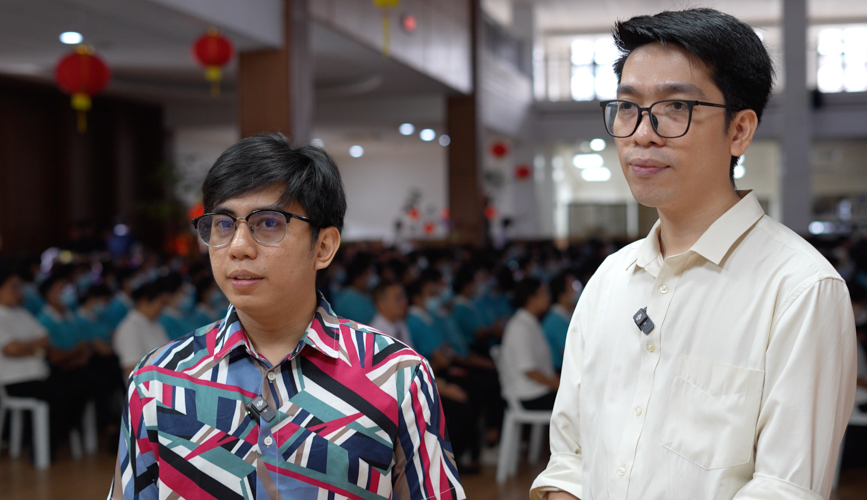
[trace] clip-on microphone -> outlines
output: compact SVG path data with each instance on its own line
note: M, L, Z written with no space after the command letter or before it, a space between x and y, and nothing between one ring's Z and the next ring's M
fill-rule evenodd
M258 396L249 403L246 406L247 413L258 423L261 415L268 423L276 416L276 412L272 409L269 406L262 396Z
M634 321L636 325L644 334L649 335L653 329L655 325L649 317L646 312L647 308L645 307L640 309L633 317Z

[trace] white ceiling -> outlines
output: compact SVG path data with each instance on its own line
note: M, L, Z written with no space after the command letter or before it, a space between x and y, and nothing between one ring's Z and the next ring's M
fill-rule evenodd
M482 0L483 7L487 13L505 25L511 25L511 8L514 3L531 3L535 5L537 26L541 32L568 33L608 31L615 20L624 19L637 15L651 14L666 10L676 10L691 7L711 7L733 15L753 25L767 25L780 24L783 0L595 0ZM867 21L867 0L808 0L808 15L813 22L837 22L845 20L856 20Z

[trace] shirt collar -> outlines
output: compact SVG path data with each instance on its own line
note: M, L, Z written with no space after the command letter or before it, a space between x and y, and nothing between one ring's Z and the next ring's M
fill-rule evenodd
M339 355L339 343L341 325L340 321L327 301L321 293L317 292L319 303L317 309L298 346L288 357L292 357L301 350L302 345L308 345L329 357L337 359ZM243 328L233 305L230 306L225 318L218 326L218 332L214 335L209 333L208 344L209 350L214 353L215 360L219 361L236 349L245 348L251 356L258 357ZM343 319L344 326L354 327L355 323Z
M708 228L689 250L698 254L718 266L737 240L752 227L765 214L755 194L750 190L736 191L741 200L722 215ZM661 252L659 241L660 220L657 220L648 235L640 245L636 254L636 258L629 263L628 268L634 264L644 269L659 256Z

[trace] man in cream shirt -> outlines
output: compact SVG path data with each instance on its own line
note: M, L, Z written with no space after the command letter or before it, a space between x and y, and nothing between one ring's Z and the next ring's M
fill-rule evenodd
M830 496L838 450L853 404L855 385L855 346L854 319L845 284L826 259L795 233L765 215L754 193L735 190L731 172L737 160L747 150L771 91L773 71L767 52L752 28L732 17L709 9L695 9L634 18L617 24L613 33L623 56L614 67L619 80L618 101L602 102L606 130L614 136L624 174L636 200L657 209L660 219L647 237L610 256L587 284L569 327L561 383L552 417L550 463L533 484L530 497L535 500L668 499L818 499Z

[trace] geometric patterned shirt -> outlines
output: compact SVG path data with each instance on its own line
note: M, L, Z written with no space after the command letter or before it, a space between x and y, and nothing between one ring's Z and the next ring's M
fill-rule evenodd
M364 325L336 317L328 303L320 296L318 309L297 348L276 367L255 352L232 306L224 319L167 344L146 356L131 374L116 468L109 499L162 499L197 498L282 500L383 499L414 500L462 500L466 498L460 483L432 370L424 358L398 341ZM274 412L255 419L246 409L260 395Z

